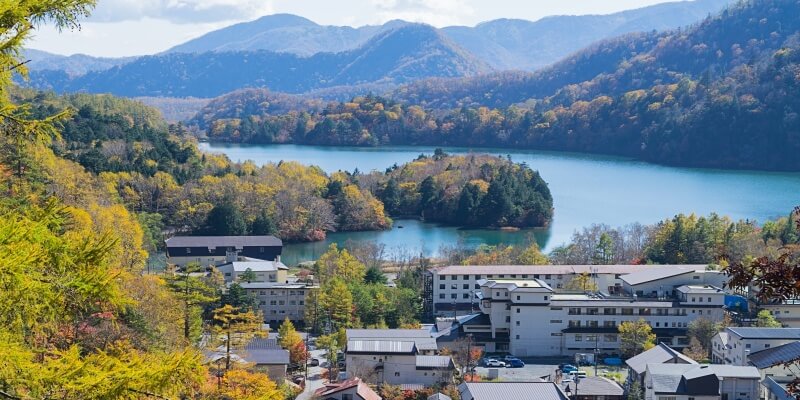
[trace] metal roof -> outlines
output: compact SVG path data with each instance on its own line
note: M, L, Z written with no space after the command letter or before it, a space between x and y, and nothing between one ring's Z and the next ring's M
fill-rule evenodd
M621 279L630 285L636 285L649 282L667 278L700 271L705 272L706 265L662 265L658 268L653 268L635 272L621 277Z
M626 364L638 374L644 373L648 364L663 364L668 363L693 364L697 364L697 362L681 353L662 343L661 343L646 351L626 360Z
M450 397L444 394L440 393L436 393L428 397L427 400L452 400Z
M749 363L757 368L762 369L784 364L790 361L800 358L800 342L792 342L783 345L756 352L750 354L748 358Z
M209 248L224 247L233 247L237 248L263 246L267 247L282 246L282 241L278 238L274 236L268 236L176 236L170 238L165 241L167 247L205 247Z
M458 389L462 399L485 400L506 400L510 399L519 400L569 400L561 389L554 382L467 382L461 384Z
M624 389L614 381L604 377L586 377L580 379L578 390L576 392L576 384L574 381L564 386L564 387L569 386L572 393L578 393L582 396L622 396L624 393Z
M450 356L430 355L417 355L415 358L415 363L417 368L451 368L453 365L452 360Z
M654 392L661 393L704 394L695 391L685 383L690 380L701 379L710 375L714 375L718 378L742 378L753 379L757 381L761 378L759 372L755 367L749 366L740 366L713 364L647 364L647 371L651 378Z
M708 294L723 293L723 289L710 285L684 285L677 288L676 290L682 293L699 293Z
M244 272L248 269L254 272L268 272L280 270L288 270L288 267L279 261L265 261L235 261L219 265L217 268L223 268L221 267L231 266L234 271L239 272Z
M377 338L381 339L414 338L430 338L431 334L430 330L424 329L346 329L346 335L348 339L360 339Z
M728 327L727 330L742 338L749 339L777 339L800 340L800 328L773 328L751 327Z
M435 273L439 275L485 275L508 274L539 274L562 275L588 273L609 274L627 274L653 268L662 267L665 265L551 265L454 265L441 268L435 269ZM696 265L691 267L704 269L706 265Z
M404 353L413 354L415 351L415 342L413 341L376 340L348 340L346 351L356 353Z

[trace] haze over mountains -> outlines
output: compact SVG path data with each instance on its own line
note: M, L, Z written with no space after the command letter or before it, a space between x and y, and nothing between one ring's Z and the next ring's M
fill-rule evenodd
M490 21L474 27L449 27L441 29L395 20L380 26L348 27L322 26L304 18L287 14L277 14L214 31L157 55L126 59L104 59L78 55L67 57L31 51L31 87L61 91L108 92L124 96L213 97L241 88L264 87L274 91L293 93L315 92L319 96L338 99L362 92L385 92L398 85L426 78L472 77L494 70L530 70L550 64L598 40L629 32L660 30L692 24L723 8L729 0L698 0L687 2L673 2L602 16L555 16L533 22L507 19Z

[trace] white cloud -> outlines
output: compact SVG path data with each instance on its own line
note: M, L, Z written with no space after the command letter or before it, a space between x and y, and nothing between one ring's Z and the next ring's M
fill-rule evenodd
M146 18L161 19L176 23L197 23L248 19L258 16L273 13L273 2L269 0L101 0L92 14L91 21L98 22L113 22L135 20Z

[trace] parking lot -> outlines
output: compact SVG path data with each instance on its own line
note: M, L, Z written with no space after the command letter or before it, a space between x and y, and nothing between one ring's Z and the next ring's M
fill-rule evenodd
M484 378L489 376L489 369L496 369L498 373L498 379L502 381L529 381L538 379L553 380L558 364L566 360L550 359L523 359L525 363L524 367L518 368L489 368L480 366L475 369L475 374ZM597 368L597 374L602 376L606 375L611 378L617 377L623 382L627 375L627 371L624 367L609 366L600 364ZM595 376L595 366L581 366L580 370L585 371L588 376Z

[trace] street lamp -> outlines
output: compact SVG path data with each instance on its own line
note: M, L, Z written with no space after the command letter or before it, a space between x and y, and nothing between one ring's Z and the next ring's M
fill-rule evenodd
M579 378L576 376L574 380L575 386L575 394L573 398L571 395L571 391L569 383L568 383L566 389L565 387L564 391L568 398L571 398L575 400L578 400L578 390Z

